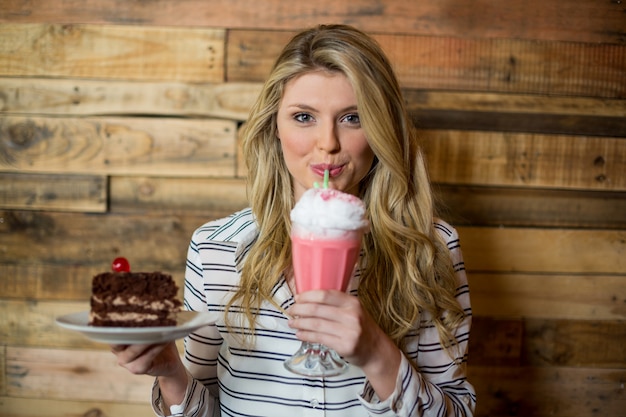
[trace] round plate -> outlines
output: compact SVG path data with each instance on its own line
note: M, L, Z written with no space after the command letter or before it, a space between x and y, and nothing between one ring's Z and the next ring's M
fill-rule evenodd
M202 327L215 323L218 317L217 313L185 311L177 313L177 323L175 326L159 327L138 327L134 328L124 327L104 327L92 326L88 325L89 310L65 315L57 318L56 321L57 325L70 330L77 331L93 341L111 344L151 344L162 343L182 338L194 331Z

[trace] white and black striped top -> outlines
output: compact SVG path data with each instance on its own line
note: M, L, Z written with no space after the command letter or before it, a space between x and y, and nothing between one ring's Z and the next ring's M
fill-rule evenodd
M225 327L223 314L215 325L206 327L185 338L185 363L189 372L189 385L184 403L170 410L173 416L240 416L297 417L422 416L471 416L475 407L475 391L466 379L467 346L471 320L469 292L457 232L445 222L437 221L436 228L444 236L452 255L458 279L457 299L468 315L456 334L461 353L453 359L440 347L437 330L428 323L428 317L422 317L414 332L407 336L406 353L403 357L395 391L390 398L380 402L359 368L351 365L344 375L322 379L297 376L283 369L283 361L295 352L301 343L287 324L287 317L270 303L264 301L258 315L254 346L248 350L241 344L238 327L230 334ZM257 227L250 209L245 209L226 218L207 223L196 230L190 243L185 276L184 302L187 309L197 311L224 312L225 302L240 279L240 265L257 235ZM293 303L293 296L285 280L281 279L272 292L277 305L287 308ZM155 382L153 393L153 406L157 415L163 415L159 390ZM358 268L350 283L350 291L356 295L359 277ZM230 313L233 323L243 322L237 313Z

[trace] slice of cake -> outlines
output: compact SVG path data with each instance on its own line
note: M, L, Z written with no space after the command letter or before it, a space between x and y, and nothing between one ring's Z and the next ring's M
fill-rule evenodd
M178 287L170 275L159 272L130 272L125 261L126 268L115 265L121 263L117 258L113 264L114 271L101 273L93 277L92 284L91 307L88 325L106 327L138 327L171 326L176 325L176 313L181 310L182 303L177 298Z

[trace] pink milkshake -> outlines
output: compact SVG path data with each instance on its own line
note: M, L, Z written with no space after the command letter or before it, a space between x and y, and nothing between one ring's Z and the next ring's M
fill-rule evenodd
M334 229L337 236L327 238L313 235L297 224L294 224L291 236L292 244L292 254L296 288L298 293L316 289L331 289L346 291L357 259L359 255L362 234L360 230L345 230Z
M314 188L306 191L291 212L292 228L291 234L293 266L296 291L300 293L317 289L331 289L346 291L360 252L361 242L363 234L369 227L363 202L355 196L335 190ZM336 352L318 343L303 342L300 350L285 362L286 368L293 372L308 376L328 376L337 375L345 371L348 365Z

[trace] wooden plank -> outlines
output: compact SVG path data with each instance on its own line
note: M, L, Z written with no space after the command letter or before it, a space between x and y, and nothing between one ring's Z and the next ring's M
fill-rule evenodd
M495 4L489 0L462 1L452 4L434 1L407 2L403 0L388 0L383 3L377 3L366 0L356 0L346 3L329 0L320 0L315 3L286 3L278 1L229 0L226 5L200 0L153 0L149 3L112 0L105 3L95 0L75 1L49 0L44 8L20 1L7 1L0 13L0 22L114 23L119 24L138 23L151 25L206 26L236 28L285 29L294 30L324 22L353 24L367 31L477 37L541 39L623 44L625 35L623 22L624 4L618 1L600 2L592 0L581 0L574 2L560 2L556 0L511 0Z
M626 101L622 100L584 97L554 96L521 94L454 91L446 91L419 89L405 89L403 93L408 106L417 113L422 110L451 110L487 113L539 114L585 116L626 117Z
M501 319L525 317L535 319L604 320L624 320L626 316L626 295L623 290L626 283L626 275L592 275L588 274L572 275L481 273L468 271L474 316L484 316Z
M391 60L403 88L420 89L464 90L490 92L504 92L522 94L573 95L601 98L626 98L626 48L620 45L571 43L567 42L541 42L513 39L486 39L379 34L375 36ZM268 75L274 60L293 33L252 30L231 30L229 34L227 49L227 81L263 81Z
M7 390L6 371L6 345L0 345L0 399L6 394Z
M4 76L27 76L105 78L124 80L161 80L199 82L224 82L224 47L225 31L220 29L156 27L119 25L27 24L3 23L0 27L0 74Z
M472 226L488 226L586 228L626 229L626 193L621 192L580 191L549 189L487 187L462 186L443 184L434 184L433 188L438 196L440 216L452 224Z
M525 336L527 342L524 347L524 363L537 366L583 366L599 368L625 368L626 360L626 321L601 321L541 320L533 319L526 321Z
M73 175L51 175L20 173L0 173L0 208L5 208L23 210L51 210L101 213L107 211L107 178L103 176Z
M491 112L457 111L439 110L411 111L411 117L415 126L424 129L438 129L471 130L506 132L517 132L595 136L626 137L626 117L595 117L564 115L507 113Z
M623 274L626 269L626 230L588 230L566 229L543 229L491 227L469 227L463 226L458 228L464 253L466 267L473 272L499 272L508 273L512 272L527 273L604 274Z
M242 121L247 118L250 107L260 92L261 83L219 83L213 84L103 80L28 78L0 78L0 97L2 97L2 113L88 116L99 115L204 116ZM619 106L610 104L606 108L608 113L619 112Z
M469 366L557 366L599 368L622 368L626 362L626 321L622 320L522 319L500 319L474 315L469 346Z
M152 212L193 214L204 215L207 219L225 217L248 206L245 179L180 178L152 177L127 177L115 176L110 179L111 200L110 209L112 213L131 213Z
M0 415L7 417L69 417L67 416L98 417L131 416L136 417L153 417L154 415L150 404L125 403L119 402L118 403L101 401L73 401L55 400L32 398L22 398L0 397Z
M469 380L475 385L478 399L476 416L502 417L509 416L548 416L573 417L599 415L604 416L621 416L626 408L626 400L623 394L623 382L626 377L626 369L603 369L556 367L484 367L469 367Z
M404 89L404 97L416 127L426 129L477 130L561 134L626 137L626 101L581 97L558 97L546 95L501 94L495 93L440 91Z
M524 344L524 323L522 319L496 319L488 317L472 315L472 324L469 342L469 353L468 366L472 367L477 366L521 366L522 352Z
M71 350L7 347L7 395L13 397L30 397L63 400L80 400L110 402L125 402L149 404L153 377L134 375L117 365L115 356L109 351Z
M507 186L521 186L589 190L626 191L626 144L626 140L618 138L532 134L516 134L512 133L434 130L423 130L422 141L429 164L429 171L434 182L453 184Z
M0 211L0 217L4 219L0 226L3 249L0 253L0 262L11 263L45 263L61 265L93 265L99 263L107 268L114 257L126 254L131 262L142 270L165 269L182 270L190 237L193 231L208 220L204 216L163 215L159 216L138 214L97 216L65 213L40 212ZM530 229L526 228L474 227L458 227L465 256L466 266L472 272L493 272L506 273L515 272L544 274L623 274L626 269L626 230Z
M88 297L80 302L11 301L0 299L0 310L4 319L0 322L0 333L4 344L11 345L38 347L42 348L77 347L102 350L109 347L105 344L92 342L80 333L62 328L55 323L55 319L63 315L88 310L89 306Z
M232 121L158 118L59 118L10 116L0 118L0 137L5 138L0 143L0 171L23 172L96 174L170 175L175 176L235 176L236 123Z
M8 263L97 266L108 271L111 261L118 256L125 256L129 259L132 269L146 271L160 270L183 271L190 239L194 230L209 220L204 216L162 215L133 214L129 215L98 215L26 211L0 211L0 217L3 221L0 225L0 236L3 249L0 254L0 262Z

